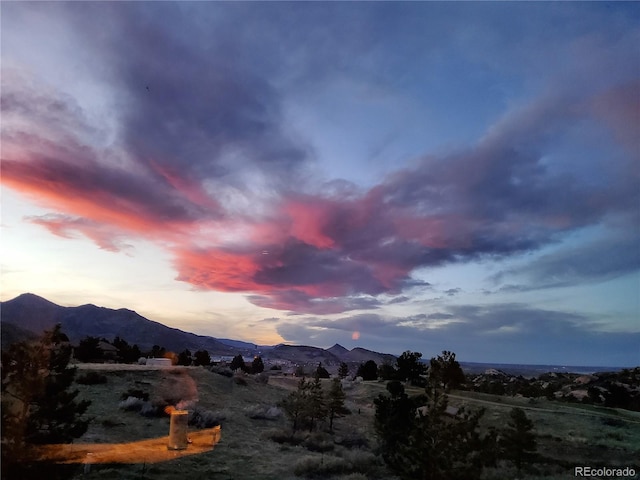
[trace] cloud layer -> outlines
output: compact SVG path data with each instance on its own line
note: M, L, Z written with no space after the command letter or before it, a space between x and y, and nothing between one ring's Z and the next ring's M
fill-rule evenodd
M111 132L104 133L87 104L22 68L3 66L2 183L52 210L49 215L27 218L64 238L82 233L102 248L117 251L130 239L143 238L157 243L171 253L177 278L199 289L246 293L250 302L262 307L317 315L376 308L413 288L428 285L414 275L420 269L491 258L505 258L539 250L587 227L606 225L615 241L601 240L603 250L621 245L631 253L638 240L639 166L637 136L629 129L640 110L640 87L632 66L610 65L605 53L616 47L616 56L638 66L632 45L638 30L594 39L585 32L575 34L569 53L591 47L592 57L566 57L567 65L558 76L545 71L546 84L532 95L504 109L474 142L410 159L373 185L357 185L319 177L314 149L284 114L283 105L295 81L309 86L336 74L355 51L375 61L372 67L360 62L353 74L376 72L380 62L394 57L385 46L337 29L337 37L308 37L320 45L297 43L303 27L292 27L291 39L281 39L294 56L274 50L275 27L306 19L311 12L295 7L292 19L278 19L275 7L263 21L249 14L247 24L261 28L229 31L216 16L241 19L247 10L210 5L205 18L214 22L211 28L199 21L190 7L98 4L71 10L58 5L38 7L83 37L96 26L94 17L107 18L106 27L81 48L98 55L109 84ZM551 275L559 282L579 283L597 276L614 276L638 269L638 255L632 255L632 266L624 261L603 261L565 271L591 255L589 245L544 259L531 274L531 285L544 283ZM458 53L468 61L492 63L471 51ZM375 80L389 90L400 80L383 76ZM381 20L382 10L367 9L367 16ZM567 81L585 73L593 75L577 84ZM281 63L264 58L266 53L282 59ZM87 69L75 72L91 80ZM327 58L335 46L336 58Z

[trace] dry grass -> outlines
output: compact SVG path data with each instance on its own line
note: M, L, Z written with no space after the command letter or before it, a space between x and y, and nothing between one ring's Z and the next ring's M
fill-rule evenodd
M376 444L373 429L374 408L373 399L385 390L385 383L368 382L352 385L347 391L347 406L353 413L335 421L334 448L329 448L325 437L290 443L279 443L270 439L277 431L287 433L290 428L284 415L266 419L254 412L266 412L296 387L299 379L292 377L270 377L268 384L261 383L248 375L246 385L238 385L234 380L199 367L166 368L131 365L93 365L79 367L107 375L107 384L78 385L81 395L93 402L87 413L94 418L87 433L77 442L86 443L134 442L168 435L169 417L145 417L136 412L126 412L118 408L122 394L130 390L140 390L149 394L150 400L183 395L197 398L198 410L214 412L221 420L222 438L212 451L151 465L143 463L94 465L88 473L79 465L77 479L158 479L210 478L236 480L290 480L304 478L320 478L360 480L367 478L393 478L385 468L373 460L372 451ZM631 460L640 458L640 419L634 414L612 410L574 407L543 400L532 403L527 399L456 392L450 403L487 408L482 428L503 427L509 411L513 406L522 406L534 423L539 437L539 451L548 461L537 466L538 472L521 475L520 479L557 478L572 478L572 465L633 465ZM485 471L485 479L515 478L512 466L502 463L499 468ZM420 389L410 389L409 393L421 393Z

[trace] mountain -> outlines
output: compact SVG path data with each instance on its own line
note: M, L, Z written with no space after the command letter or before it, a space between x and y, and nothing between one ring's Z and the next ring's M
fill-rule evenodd
M111 341L117 336L124 339L130 344L136 344L143 350L149 349L154 345L159 345L171 350L179 352L187 348L193 351L205 349L211 354L226 355L233 355L237 353L236 349L219 341L212 337L196 335L149 320L133 311L124 308L116 310L88 304L76 307L62 307L34 294L23 294L11 300L1 303L1 317L3 337L6 331L15 332L15 326L38 335L59 323L73 344L88 336L104 338Z
M321 363L324 365L339 365L340 359L327 350L321 348L310 346L297 346L280 344L269 350L267 354L268 358L286 360L296 364L313 363Z
M348 354L349 350L339 344L334 344L333 346L326 350L331 353L337 357L342 360L344 356Z
M1 340L1 345L2 349L7 348L14 343L22 341L32 341L37 339L39 337L34 333L24 329L16 325L9 323L2 323Z
M385 362L395 363L395 356L358 348L349 350L338 344L326 350L318 347L280 344L272 347L260 346L247 342L203 336L168 327L160 323L148 319L131 310L123 308L117 310L89 304L73 307L63 307L31 293L26 293L8 301L0 303L0 320L2 327L2 344L3 348L18 340L30 340L59 323L71 342L76 344L88 336L103 338L111 341L117 336L125 340L131 345L136 344L143 350L150 350L155 344L176 352L180 352L187 348L194 352L198 350L206 350L212 355L221 355L226 356L240 354L248 356L256 354L258 350L265 359L275 359L286 360L296 364L314 364L321 363L326 366L338 366L341 362L362 363L372 359L379 365Z
M257 345L253 343L236 340L228 339L217 338L218 341L224 344L235 348L241 350L249 351L250 352L254 351L258 349Z
M395 364L396 358L394 355L375 352L364 348L356 347L351 350L343 357L343 361L347 362L362 363L371 360L375 361L378 365L385 363Z

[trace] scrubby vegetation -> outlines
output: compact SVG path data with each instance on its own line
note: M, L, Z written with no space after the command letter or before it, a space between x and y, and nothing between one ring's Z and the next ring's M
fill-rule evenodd
M514 384L530 387L541 379L518 379L492 374L469 376L462 382L456 356L448 351L426 363L417 352L404 352L401 362L376 365L375 376L389 381L349 379L348 368L342 368L338 378L324 379L318 373L317 363L308 368L311 378L295 378L268 367L261 373L252 374L253 364L233 371L226 366L196 367L193 354L191 365L156 370L140 366L86 364L76 377L77 397L93 400L81 419L95 418L78 442L91 443L129 442L167 436L170 418L164 410L168 405L188 409L190 430L222 426L222 439L212 451L159 464L126 464L93 465L87 473L80 464L70 465L66 470L73 479L133 479L224 478L239 480L324 478L338 480L455 478L490 480L517 478L524 480L571 477L573 465L628 466L632 458L640 458L640 418L632 412L605 407L607 394L599 388L599 403L567 402L555 395L527 396L512 389ZM575 381L579 376L548 375L541 380L561 389L569 382L573 390L586 385L634 385L634 369L615 376L595 375ZM483 385L503 383L510 395L496 395L478 391L474 382ZM107 383L79 380L106 377Z

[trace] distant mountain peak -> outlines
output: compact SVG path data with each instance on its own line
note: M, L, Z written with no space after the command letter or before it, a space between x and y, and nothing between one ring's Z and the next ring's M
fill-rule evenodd
M32 302L37 302L55 305L54 303L40 296L30 292L20 294L20 295L9 301L14 302L23 302L27 301Z
M327 350L333 354L339 357L341 357L349 353L349 350L337 343L331 347Z

